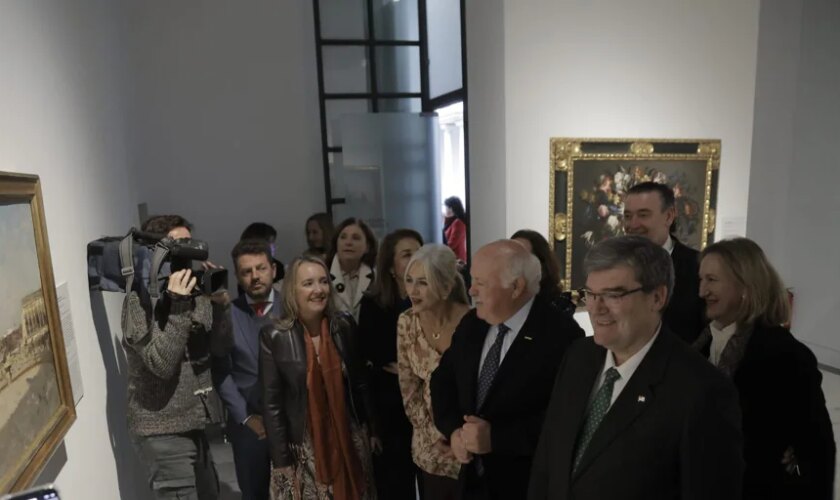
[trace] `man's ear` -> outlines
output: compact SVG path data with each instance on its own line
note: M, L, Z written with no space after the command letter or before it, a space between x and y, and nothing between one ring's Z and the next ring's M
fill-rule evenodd
M676 218L676 208L675 206L671 206L665 210L666 221L667 221L669 227L672 225Z
M527 283L524 277L520 276L514 280L512 285L513 289L512 298L517 299L522 296L525 291Z
M271 271L272 269L271 275L272 281L276 278L277 272L277 267L275 262L273 260L271 263Z
M654 308L657 312L664 313L664 310L667 304L668 293L668 289L666 285L660 285L654 289L652 294L653 298L653 304Z

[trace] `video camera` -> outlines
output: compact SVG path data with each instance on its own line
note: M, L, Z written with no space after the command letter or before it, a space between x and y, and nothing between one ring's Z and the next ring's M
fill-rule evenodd
M207 242L190 238L173 239L163 234L149 233L132 228L125 237L104 237L89 243L87 249L89 288L95 291L126 292L134 289L141 297L149 296L155 304L162 291L166 289L168 278L172 273L182 269L193 268L194 263L206 261L209 255ZM193 269L197 282L193 292L194 296L206 293L211 294L224 289L227 283L227 270L219 268L205 269Z

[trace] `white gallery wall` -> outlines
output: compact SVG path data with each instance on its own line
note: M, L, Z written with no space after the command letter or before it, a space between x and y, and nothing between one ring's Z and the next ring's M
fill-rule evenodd
M149 213L180 213L196 225L195 236L209 241L213 261L230 266L229 253L245 226L253 220L273 224L279 232L277 247L280 259L287 263L305 248L304 221L311 213L325 209L312 2L305 1L279 2L268 0L233 2L222 0L186 0L175 2L128 2L129 27L127 36L130 66L131 165L138 174L139 200L148 204Z
M839 308L840 258L840 169L836 153L840 130L840 5L832 0L790 0L786 1L766 1L762 4L752 168L747 235L762 245L795 295L792 330L796 336L808 344L821 363L840 370L840 338L837 334L836 317Z
M75 2L7 1L0 4L0 111L0 171L38 174L41 178L47 227L56 284L67 281L85 394L77 407L77 419L39 481L56 481L65 499L92 499L141 498L130 495L121 495L117 472L118 462L138 472L123 478L124 491L144 491L145 483L128 446L115 456L110 441L127 444L119 378L115 364L114 346L107 323L103 329L103 342L99 342L91 313L85 262L87 241L129 226L135 217L136 191L129 166L123 53L121 49L125 17L118 2L107 0L82 0ZM104 298L104 307L111 319L110 332L118 332L120 296L113 294Z
M746 218L753 116L759 9L759 0L697 2L665 0L640 0L632 2L561 0L507 0L490 7L479 1L467 2L467 44L469 95L470 170L473 228L473 248L488 240L506 236L521 228L533 228L547 235L549 215L549 141L550 137L683 138L720 138L722 143L718 218ZM494 193L484 190L478 178L484 165L478 162L485 144L504 143L504 170L494 170L505 196L505 217L487 217L479 210ZM497 106L504 102L503 124L480 123L475 115L483 108ZM490 10L504 19L500 30L492 31L475 16L487 17ZM498 81L481 77L494 71L504 73L503 89ZM486 60L491 68L475 66L476 61Z

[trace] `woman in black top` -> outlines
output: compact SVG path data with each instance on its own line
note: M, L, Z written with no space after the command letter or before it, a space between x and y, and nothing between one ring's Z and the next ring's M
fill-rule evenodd
M758 245L745 237L716 242L702 250L700 267L700 294L706 303L706 315L712 321L693 345L734 382L739 394L743 423L745 472L743 499L831 500L833 493L835 446L833 432L821 386L821 376L814 354L793 336L785 325L790 319L790 305L782 281Z
M362 354L371 370L370 381L375 397L374 407L381 426L379 432L383 447L382 455L374 456L374 475L380 500L398 500L415 498L416 492L415 487L416 469L411 456L412 427L406 416L399 387L396 365L396 326L399 315L409 307L404 285L405 269L413 254L423 243L423 239L416 231L409 229L399 229L387 235L383 240L378 253L374 283L368 292L362 297L359 318L359 331Z

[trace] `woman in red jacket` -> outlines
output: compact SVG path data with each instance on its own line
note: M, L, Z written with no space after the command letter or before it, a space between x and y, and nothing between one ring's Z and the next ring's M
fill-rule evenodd
M466 242L466 216L463 204L460 198L454 196L448 198L444 201L445 209L444 234L444 242L455 254L457 259L462 263L466 263L467 259Z

